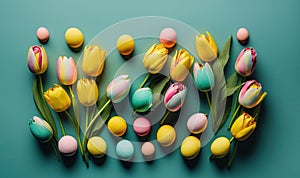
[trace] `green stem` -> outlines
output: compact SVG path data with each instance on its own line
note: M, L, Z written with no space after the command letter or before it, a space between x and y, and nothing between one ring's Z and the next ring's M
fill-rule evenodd
M95 121L97 118L98 116L99 118L99 116L104 109L110 104L111 100L108 100L105 104L97 113L91 120L91 121L86 130L86 132L90 129L91 125L93 125Z
M58 118L59 124L61 128L63 136L65 136L66 135L64 127L62 123L61 117L58 115Z
M142 88L145 84L151 75L152 74L148 73L144 80L139 87L140 88Z
M235 141L233 151L233 153L228 163L227 168L229 169L230 168L233 161L235 157L237 151L238 141Z
M233 123L234 119L236 116L240 108L240 105L238 105L238 106L230 120L230 122L228 126L228 129L229 131Z
M160 125L163 125L164 122L170 113L169 109L167 113L165 113L165 114L162 120L161 119Z
M233 136L230 140L230 144L234 139L234 138Z
M86 117L85 128L89 127L88 126L89 120L89 116L88 118L89 114L89 107L87 105L86 110Z
M85 155L85 153L82 147L81 139L80 138L80 134L79 130L80 130L78 125L77 125L68 111L65 111L65 113L68 117L72 123L75 128L77 136L78 144L83 158L88 168L89 164L88 166L88 161Z
M51 145L55 153L58 160L59 162L60 160L60 159L57 149L55 140L51 139Z
M209 92L205 92L205 93L209 107L210 111L211 115L210 113L211 117L213 126L213 129L215 124L213 113L212 115L212 108L211 101L209 96Z

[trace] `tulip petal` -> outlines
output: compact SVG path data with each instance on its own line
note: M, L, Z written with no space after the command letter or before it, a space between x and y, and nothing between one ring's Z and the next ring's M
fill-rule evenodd
M238 133L237 134L235 137L236 139L240 141L244 141L250 137L250 136L254 131L256 127L256 123L254 121L253 125L250 126L242 130Z

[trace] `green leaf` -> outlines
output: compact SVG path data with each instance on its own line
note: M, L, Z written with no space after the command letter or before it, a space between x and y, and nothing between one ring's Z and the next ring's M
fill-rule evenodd
M43 87L42 79L41 76L37 76L33 83L33 95L36 105L36 106L41 114L45 120L49 123L53 130L53 134L56 140L58 139L58 136L56 124L53 116L44 98Z
M163 99L162 95L162 91L163 91L166 85L170 80L170 78L168 77L166 77L162 79L155 82L156 81L152 81L149 87L152 88L153 100L151 110L153 110L161 103Z
M228 118L230 115L232 108L232 103L233 97L227 97L225 110L220 124L219 127L219 129L221 129L228 119Z
M230 56L230 52L232 37L230 34L230 36L223 47L218 57L219 62L220 62L223 69L224 69L224 68L226 65Z
M38 81L36 77L33 82L32 93L33 91L33 97L36 107L43 118L48 122L49 122L48 118L47 118L44 110L43 103L41 99L39 90L38 85Z
M227 79L226 84L227 88L231 88L237 85L238 79L238 74L235 72Z
M100 116L100 120L98 117L97 121L94 122L92 126L91 124L91 129L89 129L87 134L87 138L90 138L91 136L98 135L101 130L101 129L109 117L112 109L112 104L108 104L101 113ZM104 95L103 95L98 103L98 108L101 109L106 103L110 101L106 94Z
M226 96L230 96L234 94L235 91L239 89L242 85L241 83L240 85L230 88L227 87L226 94Z

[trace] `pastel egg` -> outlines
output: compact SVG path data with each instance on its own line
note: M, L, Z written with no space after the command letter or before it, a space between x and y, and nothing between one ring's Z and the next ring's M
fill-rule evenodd
M41 43L45 43L49 40L50 36L50 34L47 28L43 27L39 27L36 32L36 35L38 39Z
M237 40L242 44L246 44L248 41L249 37L249 33L247 29L245 28L239 28L236 34Z
M161 44L163 44L166 48L170 48L174 46L176 43L176 37L177 39L176 31L172 28L165 28L161 31L160 36L160 40Z
M121 140L121 141L117 143L116 148L116 152L120 159L126 161L130 160L133 157L134 153L134 147L132 143L130 141L126 140Z
M212 155L213 155L217 158L222 158L224 157L229 153L230 149L230 140L229 142L228 138L224 137L220 137L213 141L213 143L212 143L210 148Z
M152 158L154 156L155 152L155 146L150 142L147 142L143 143L143 144L141 148L142 153L145 158Z
M107 147L106 143L104 139L98 136L93 136L95 137L92 137L88 140L87 145L87 149L89 153L93 156L97 158L103 157L105 155L107 148Z
M77 142L75 138L69 135L65 135L67 136L63 136L59 141L58 144L58 148L61 153L65 156L71 156L75 154L77 150L78 146Z
M117 41L117 48L120 53L120 54L124 55L128 55L132 53L134 49L134 40L131 35L126 34L124 34L120 36Z
M150 132L151 124L148 119L143 117L140 117L136 119L133 124L133 128L135 132L138 136L145 136Z
M175 142L176 136L176 132L174 128L172 126L168 125L165 125L161 126L158 130L156 135L158 143L162 146L167 147L171 145Z
M81 31L77 28L72 27L72 28L67 29L65 33L65 38L66 42L70 48L77 49L81 47L84 42L84 37Z
M197 137L193 136L187 136L183 141L180 148L181 153L183 157L189 160L193 159L199 154L201 146L201 142L200 141Z
M193 114L188 120L187 123L187 127L190 132L194 134L199 134L203 132L206 128L208 123L208 120L206 114L200 113L195 113L197 114Z
M109 132L115 136L120 136L124 135L127 129L127 125L125 120L120 116L115 116L111 118L108 122L108 128Z

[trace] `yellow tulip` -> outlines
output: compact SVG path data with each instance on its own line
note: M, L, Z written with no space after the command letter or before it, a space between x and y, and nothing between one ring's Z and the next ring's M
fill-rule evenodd
M196 47L198 54L198 55L203 61L208 62L212 61L217 58L218 52L217 46L213 38L209 32L206 32L208 36L206 36L203 34L196 36Z
M182 50L182 49L178 51L177 50L171 62L170 71L170 75L172 79L176 81L181 82L188 76L190 68L193 64L194 60L194 56L190 55L186 50Z
M90 76L96 77L100 75L102 73L104 66L106 54L106 51L101 49L99 46L95 45L90 45L92 46L85 46L85 47L82 60L82 69L84 73Z
M146 53L143 60L144 67L150 72L148 73L154 74L158 73L164 66L168 58L168 50L161 44L154 44Z
M77 92L79 101L82 105L87 106L91 106L95 104L97 102L98 98L98 88L96 82L93 80L85 78L81 79L77 82Z
M50 88L44 93L44 97L45 99L53 110L57 112L61 112L65 111L70 107L71 103L71 101L66 91L60 86L56 84L54 84L54 88Z
M240 141L244 141L245 140L252 134L256 127L256 122L254 118L252 116L245 112L243 112L243 114L239 116L235 122L233 124L230 131L231 131L232 136L236 139Z

